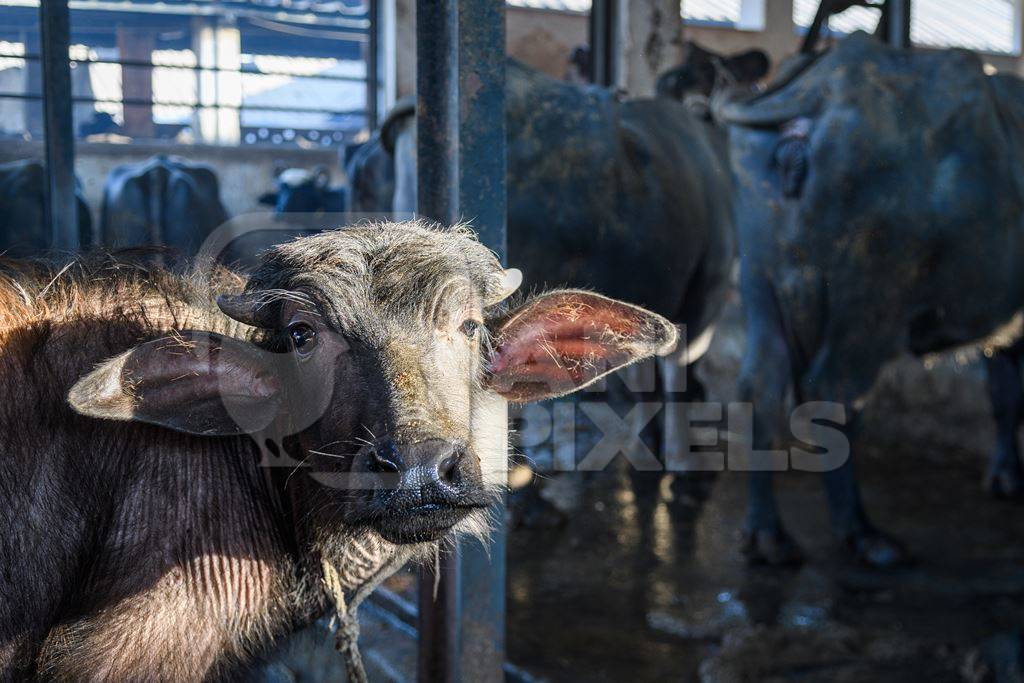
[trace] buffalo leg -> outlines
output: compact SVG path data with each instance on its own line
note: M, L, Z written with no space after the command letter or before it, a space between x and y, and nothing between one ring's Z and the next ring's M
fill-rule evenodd
M822 472L823 482L829 505L833 530L836 537L858 562L877 568L889 568L906 563L910 557L902 544L876 527L867 516L863 505L852 454L858 419L849 409L857 397L869 388L880 367L880 362L875 359L888 356L862 352L865 348L857 345L854 335L849 335L849 344L827 343L801 384L802 399L829 402L843 406L846 421L840 428L845 438L845 449L840 453L834 453L817 460L815 468Z
M689 440L687 432L687 419L684 408L685 403L703 400L703 389L699 382L694 384L693 366L687 363L684 347L665 357L657 359L654 366L657 370L657 384L655 397L663 406L658 416L657 443L656 454L665 466L666 471L670 471L674 463L684 463L689 447Z
M691 469L690 442L685 404L699 403L705 399L706 392L695 371L695 364L687 364L679 351L652 363L654 386L648 387L651 391L635 392L630 395L631 401L650 401L660 404L659 412L644 431L647 445L661 464L658 472L642 471L633 466L630 470L634 493L640 506L653 506L657 503L665 474L673 474L672 490L674 499L685 501L695 500L702 501L704 496L700 494L707 479L699 466ZM639 431L640 425L633 425L634 431Z
M761 317L760 313L774 309L774 301L746 302L748 315L748 343L739 378L739 400L751 406L753 419L750 448L758 452L778 446L783 438L785 423L785 399L792 377L789 352L777 324ZM799 563L802 554L782 526L775 498L772 471L761 463L750 462L743 466L730 461L730 468L740 467L748 470L748 505L744 529L743 551L749 562L755 564L785 565Z
M692 442L688 422L690 418L703 420L698 416L687 415L689 408L684 409L680 404L699 405L707 400L707 392L696 371L697 362L690 362L681 367L676 367L674 372L685 372L685 387L678 387L668 382L663 394L665 405L664 415L662 455L664 462L672 464L670 471L675 470L671 489L676 506L689 507L702 505L708 497L716 472L720 471L725 464L715 461L707 461L698 453L691 452ZM705 423L711 428L716 425Z
M1017 437L1017 431L1024 406L1024 391L1021 384L1020 359L1024 344L1018 343L1014 347L998 351L986 359L989 394L997 428L997 443L985 479L985 486L993 495L1009 497L1019 495L1024 491L1024 473L1021 466Z
M842 464L823 473L823 482L830 508L833 529L837 538L854 558L867 565L879 568L893 567L905 563L910 557L900 542L877 529L867 516L863 504L852 457L846 457ZM846 432L850 436L854 430L849 428Z
M638 459L629 463L629 473L633 492L640 512L641 524L649 520L659 500L661 482L665 475L664 461L662 455L664 444L663 426L666 408L662 407L654 418L648 423L642 424L638 421L629 426L633 434L642 434L645 446L658 461L656 470L648 467ZM640 402L661 403L665 381L662 365L652 359L633 366L622 372L623 378L631 384L631 388L623 387L624 394L622 398L625 402L622 412L630 412ZM639 418L646 419L646 413Z

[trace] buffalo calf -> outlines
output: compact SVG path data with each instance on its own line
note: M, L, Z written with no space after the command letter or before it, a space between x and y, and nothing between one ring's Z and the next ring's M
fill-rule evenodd
M674 346L676 330L660 315L586 291L556 290L509 306L505 301L522 279L517 270L507 270L467 231L409 223L369 225L302 238L271 249L247 282L224 270L196 268L177 274L120 256L77 261L60 268L16 261L0 262L0 595L0 679L193 681L224 678L282 634L310 622L328 607L327 580L352 598L404 561L434 551L438 541L465 532L483 535L505 448L483 439L481 426L508 400L526 403L575 391L617 368Z

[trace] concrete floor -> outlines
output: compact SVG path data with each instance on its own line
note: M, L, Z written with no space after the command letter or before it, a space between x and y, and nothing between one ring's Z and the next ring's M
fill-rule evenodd
M1024 625L1024 516L1016 503L990 501L979 491L980 468L957 458L944 467L924 467L912 458L871 452L863 468L866 502L878 523L905 541L919 560L914 568L886 574L855 569L845 564L830 539L823 496L814 476L796 475L779 478L782 513L809 558L798 570L748 569L740 557L736 537L745 503L742 475L719 475L707 503L700 507L661 500L650 510L636 503L628 476L593 476L584 483L584 504L562 529L516 531L509 536L509 658L532 673L552 681L993 681L983 675L987 649L1001 649L1003 658L1020 655L1019 642L999 644Z

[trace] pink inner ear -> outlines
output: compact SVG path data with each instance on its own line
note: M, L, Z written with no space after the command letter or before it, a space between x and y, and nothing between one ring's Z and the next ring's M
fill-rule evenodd
M490 366L492 388L512 400L530 400L559 395L573 391L611 370L629 361L636 355L638 336L642 323L635 310L603 297L576 292L550 296L532 305L506 323L500 332Z

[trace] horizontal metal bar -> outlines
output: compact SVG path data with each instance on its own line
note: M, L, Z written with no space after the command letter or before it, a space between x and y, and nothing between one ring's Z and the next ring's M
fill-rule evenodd
M377 593L374 591L364 604L362 610L377 617L381 620L385 622L386 626L402 634L411 639L417 638L417 631L414 625L410 625L404 620L384 606L380 602L376 602L371 598Z
M201 16L216 16L229 15L242 18L259 18L304 25L367 29L369 25L369 19L340 18L309 12L299 14L283 11L246 9L219 5L212 6L206 4L170 5L163 3L155 3L148 5L131 5L123 2L96 0L72 0L68 3L72 11L107 11L127 13L173 15L186 17ZM40 0L5 0L5 6L37 9Z
M155 101L139 99L103 99L79 96L71 98L73 103L80 104L105 104L131 106L156 106L179 107L195 109L211 109L249 111L256 111L340 115L366 114L367 109L339 110L327 110L312 108L284 107L252 105L205 104L185 102L163 101ZM8 99L38 101L46 99L40 94L14 93L0 92L0 99Z
M366 77L323 74L299 74L283 71L250 71L211 66L164 64L135 60L99 59L78 59L69 57L69 62L77 64L108 64L125 66L133 68L163 68L176 69L200 72L211 72L247 75L272 76L363 83L368 82ZM38 61L41 57L35 54L27 55L20 55L0 53L0 58L21 59L28 61Z
M369 596L368 601L375 604L382 609L390 613L397 619L414 629L417 627L417 607L400 595L384 587L380 587Z
M191 66L168 64L162 64L131 60L97 59L79 59L69 58L70 62L78 64L113 64L135 68L162 68L186 70L200 72L208 72L295 78L345 82L366 83L367 77L322 74L300 74L282 71L267 71L259 70L251 71L211 66Z

